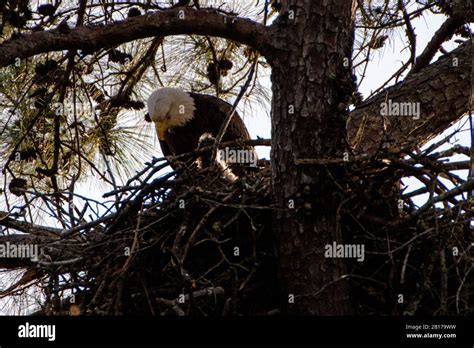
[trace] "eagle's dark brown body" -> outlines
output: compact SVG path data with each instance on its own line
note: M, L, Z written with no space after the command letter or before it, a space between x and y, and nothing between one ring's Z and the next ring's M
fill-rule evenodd
M213 136L216 137L226 117L232 110L232 106L228 103L218 98L208 95L188 93L194 100L195 109L194 113L194 117L183 126L172 128L165 133L165 139L160 141L162 151L165 156L174 155L174 156L193 151L198 147L199 139L204 133L209 133ZM240 139L245 140L251 139L243 121L236 111L222 140L224 142Z

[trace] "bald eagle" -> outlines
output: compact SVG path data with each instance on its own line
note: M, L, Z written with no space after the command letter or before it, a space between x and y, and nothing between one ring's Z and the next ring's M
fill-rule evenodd
M232 105L214 96L194 93L188 93L176 88L159 88L149 96L147 103L149 117L154 123L162 151L164 156L177 156L197 149L204 135L207 142L210 137L216 137L226 117L232 111ZM247 156L220 156L221 160L226 163L226 167L230 167L233 173L238 176L242 176L242 167L249 167L256 163L257 157L253 147L246 146L242 147L233 147L219 153L226 155L238 152ZM249 132L241 118L236 111L221 141L250 140Z

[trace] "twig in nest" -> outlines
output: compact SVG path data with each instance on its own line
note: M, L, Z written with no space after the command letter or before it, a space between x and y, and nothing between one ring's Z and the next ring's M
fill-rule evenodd
M184 302L188 302L192 296L194 299L207 296L211 297L221 296L225 294L225 290L221 287L211 287L199 290L189 294L184 295ZM179 316L184 316L185 312L179 307L180 299L169 300L162 298L156 298L157 303L164 305L170 309ZM183 301L183 299L180 300Z

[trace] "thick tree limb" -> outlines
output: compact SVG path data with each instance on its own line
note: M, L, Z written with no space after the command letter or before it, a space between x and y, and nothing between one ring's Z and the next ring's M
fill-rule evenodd
M449 126L469 110L469 101L472 90L471 86L472 46L468 41L447 55L418 72L411 74L403 81L387 89L366 101L351 113L347 124L348 138L356 153L372 155L382 146L396 152L403 148L409 150L424 144ZM420 116L418 120L408 116L381 116L381 104L390 100L394 103L419 103L420 109Z
M43 236L27 234L11 234L9 235L0 235L0 245L7 250L11 246L21 247L22 246L38 246L37 254L38 260L34 261L27 257L3 257L0 254L0 269L10 269L36 267L39 265L53 266L71 264L82 260L77 251L83 249L85 241L78 238L70 238L63 241L59 241L55 238L47 236ZM94 238L93 232L89 235Z
M43 226L37 225L22 221L17 220L9 216L9 214L5 212L0 212L0 226L5 226L3 227L10 228L22 232L28 233L33 235L42 236L53 237L51 238L59 239L62 229Z
M0 245L6 247L8 244L17 246L26 245L35 245L42 246L54 242L54 239L47 237L34 235L24 234L14 234L10 235L0 235ZM0 269L11 269L24 268L35 267L36 263L29 258L8 258L0 257ZM58 251L55 256L59 256L61 255Z
M12 40L8 40L0 46L0 66L6 66L12 64L16 58L24 59L42 53L65 50L86 48L91 50L109 47L138 39L149 37L185 34L210 35L238 41L262 51L266 51L268 28L258 23L248 19L225 15L213 10L202 9L198 10L187 7L181 7L152 13L105 25L83 26L72 29L66 35L56 29L47 31L31 33Z
M463 25L464 20L458 17L451 17L447 19L437 31L420 56L417 57L416 62L412 68L411 73L416 73L429 64L440 48L443 43L448 40L452 38L456 29Z

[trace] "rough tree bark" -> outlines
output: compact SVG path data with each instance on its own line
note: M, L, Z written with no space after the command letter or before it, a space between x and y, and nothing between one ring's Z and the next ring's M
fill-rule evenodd
M351 310L344 261L340 259L324 258L324 246L333 242L342 243L341 231L338 227L336 213L339 203L335 182L340 174L336 171L327 172L324 167L301 167L295 163L297 159L310 158L322 159L335 158L342 159L345 149L345 116L337 106L342 102L340 85L351 78L350 66L344 64L351 56L353 31L352 20L352 2L345 0L337 0L325 2L307 0L289 1L287 15L278 21L272 40L276 51L268 58L272 67L272 172L274 201L282 209L277 212L274 229L278 240L281 276L286 293L281 301L288 304L289 313L326 315L331 314L338 315L349 314Z

